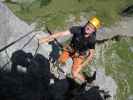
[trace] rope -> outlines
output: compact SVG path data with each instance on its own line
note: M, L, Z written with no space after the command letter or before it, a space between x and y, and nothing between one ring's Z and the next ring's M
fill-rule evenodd
M24 45L21 49L24 49L33 39L36 35L35 33Z
M39 41L38 39L38 44L34 54L35 57L40 46Z
M11 46L18 42L29 35L33 32L33 30L29 32L23 36L14 41L7 45L1 48L0 51L1 52L5 50Z
M54 40L57 44L57 46L58 44L60 48L63 49L63 46L55 37ZM53 34L46 25L46 29L47 31L51 36Z
M5 69L4 68L11 62L11 60L7 52L7 48L8 48L14 44L20 41L20 40L24 38L33 32L34 31L30 32L25 35L21 37L15 41L6 46L1 49L2 51L0 52L5 51L6 54L9 59L9 61L0 68L1 71ZM33 35L24 45L21 49L24 49L33 39L36 35L37 33ZM38 46L35 52L37 53L37 51L39 47L40 46ZM39 42L38 41L38 43L39 43Z

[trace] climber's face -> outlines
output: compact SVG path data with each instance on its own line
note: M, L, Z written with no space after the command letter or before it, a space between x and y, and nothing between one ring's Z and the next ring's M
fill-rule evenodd
M85 33L85 37L89 37L92 33L96 31L95 27L91 24L87 24L84 29Z

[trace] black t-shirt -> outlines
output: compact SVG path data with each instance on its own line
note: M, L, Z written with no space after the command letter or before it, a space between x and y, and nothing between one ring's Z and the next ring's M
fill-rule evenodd
M90 49L95 49L96 37L96 33L95 32L93 33L92 34L89 38L85 38L84 35L84 28L80 26L74 26L70 28L70 31L73 35L72 40L70 44L73 48L77 50L78 52L83 53Z

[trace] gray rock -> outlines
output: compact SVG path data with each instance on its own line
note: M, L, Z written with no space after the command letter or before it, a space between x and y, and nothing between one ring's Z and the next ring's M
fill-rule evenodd
M128 100L133 100L133 95L130 95L128 98Z
M113 37L118 35L123 36L127 36L131 37L129 36L133 37L133 33L132 35L133 30L132 25L133 27L133 21L132 17L125 17L127 18L123 18L123 20L119 22L118 22L110 27L104 27L100 29L97 33L97 40L109 39Z
M13 14L7 6L5 6L1 1L0 4L0 31L1 29L0 34L0 48L4 48L3 47L18 39L22 36L23 36L29 32L33 31L34 29L33 25L29 25L25 22L21 20ZM7 49L7 54L8 52L9 57L11 57L12 53L17 50L22 48L31 38L34 34L39 33L37 34L42 34L43 36L44 32L39 31L34 32L36 31L33 32L29 35L15 44L11 46ZM38 43L36 38L34 38L23 50L27 51L25 52L30 52L34 54L37 47ZM48 53L50 52L50 46L48 45L44 45L40 46L40 48L38 52L43 54L48 57ZM0 64L2 65L6 63L9 59L6 54L5 51L4 51L0 53L1 61L0 59Z
M116 94L117 88L118 88L116 83L114 79L110 76L108 76L105 74L105 70L101 68L97 68L96 71L97 72L96 75L96 80L94 82L95 85L100 87L100 90L105 90L107 93L108 91L111 96L112 97L108 100L114 100L114 96L115 97L117 93ZM96 69L93 69L93 67L90 69L94 70Z

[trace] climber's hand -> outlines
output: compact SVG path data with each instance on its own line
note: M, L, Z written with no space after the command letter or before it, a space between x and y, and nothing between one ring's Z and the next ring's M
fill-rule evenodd
M45 43L49 43L49 42L54 40L55 39L51 36L45 36L47 37L43 37L39 38L39 43L41 44Z

